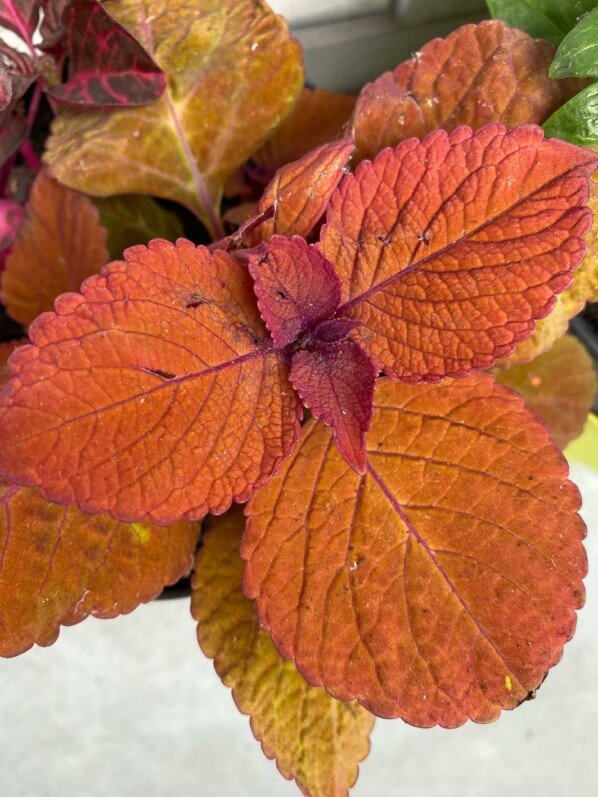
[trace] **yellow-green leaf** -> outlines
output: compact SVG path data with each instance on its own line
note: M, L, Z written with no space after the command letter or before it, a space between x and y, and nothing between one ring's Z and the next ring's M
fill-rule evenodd
M276 758L278 768L284 777L295 780L303 792L314 797L342 797L356 781L359 763L367 756L369 749L368 737L375 717L355 703L342 703L329 696L323 689L310 686L297 671L293 662L283 660L266 632L261 630L252 603L242 594L242 563L238 550L244 522L242 511L237 507L226 515L215 519L199 555L193 582L192 613L198 624L198 641L204 653L214 660L215 668L225 685L231 687L236 704L242 713L250 715L252 729L268 758Z
M514 366L505 370L496 370L497 381L515 390L523 396L527 405L542 417L550 429L553 438L562 449L582 433L597 390L596 377L591 358L581 343L571 335L565 335L548 350L529 363Z
M237 166L244 162L289 112L301 89L303 78L300 46L289 35L286 23L259 0L109 0L103 7L138 40L166 74L169 83L160 100L148 106L111 111L63 111L55 121L45 157L59 181L95 196L106 196L123 193L142 193L173 200L189 207L202 220L214 238L222 235L218 210L225 181Z
M131 246L148 243L151 239L160 238L172 241L183 236L183 226L176 215L163 208L151 198L143 195L125 195L96 199L95 203L99 212L101 225L106 229L108 249L112 260L120 259L125 249Z

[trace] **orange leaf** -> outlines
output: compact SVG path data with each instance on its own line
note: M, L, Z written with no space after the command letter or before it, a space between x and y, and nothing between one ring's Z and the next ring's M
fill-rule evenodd
M584 83L576 80L553 80L547 74L555 49L549 42L533 39L521 30L511 28L499 21L484 21L477 25L471 24L460 27L444 39L438 38L431 41L410 59L363 88L358 98L353 119L353 133L360 158L373 158L383 147L394 146L409 137L422 137L432 130L443 128L449 131L464 123L475 129L487 124L501 122L509 128L528 123L541 124L549 115L580 90Z
M501 125L490 125L476 132L462 126L450 134L440 130L419 141L414 139L380 153L373 162L363 161L353 175L347 175L331 199L321 241L322 252L334 265L344 288L339 312L363 322L353 334L387 375L410 382L465 375L473 369L487 368L533 332L535 320L549 313L557 295L571 283L573 271L586 253L583 238L591 223L591 212L583 206L588 197L588 177L598 162L594 154L555 139L545 140L539 127L523 126L507 133Z
M153 600L167 585L175 582L190 570L199 532L198 526L184 520L164 529L141 523L129 525L117 522L106 516L87 516L74 507L67 508L47 502L33 489L13 487L0 478L0 644L0 656L9 657L23 652L36 643L44 646L52 644L57 638L60 625L73 625L90 615L107 618L130 612L141 603ZM0 388L8 378L7 358L23 341L0 345Z
M165 528L144 524L126 525L105 516L89 516L72 507L65 507L45 501L36 490L11 486L1 482L0 488L0 656L9 657L24 652L36 643L43 646L51 645L57 638L60 625L72 625L90 615L106 618L130 612L140 604L151 600L163 590L164 586L175 582L191 569L199 528L186 520Z
M26 211L26 217L6 264L6 269L2 276L2 297L9 314L26 327L41 313L52 309L57 296L68 291L77 290L86 278L97 273L108 260L106 244L106 232L100 225L98 211L87 196L59 184L42 171L37 177L32 188Z
M13 341L2 343L0 343L0 389L4 386L10 377L10 372L7 364L10 356L17 347L27 342L26 338L21 340Z
M289 116L283 121L271 137L251 158L261 168L275 171L285 165L302 157L316 147L339 138L352 113L355 103L355 97L336 93L323 89L304 88Z
M374 724L374 717L355 703L342 703L332 698L322 689L309 686L291 662L282 659L266 632L261 630L252 603L242 594L242 564L238 551L243 525L242 511L238 508L221 518L215 519L202 547L193 579L192 615L198 621L197 636L203 652L214 661L215 667L224 684L232 688L235 701L240 711L250 716L252 729L267 758L275 758L280 772L288 779L295 779L302 791L314 797L344 796L357 779L358 765L369 752L368 736Z
M367 435L367 473L360 478L337 453L329 428L312 420L305 426L301 445L279 475L251 499L241 553L247 561L244 582L246 594L256 599L259 617L283 656L294 658L300 672L314 685L322 685L338 699L357 699L376 715L401 718L414 725L456 727L470 718L483 723L516 706L537 688L575 630L575 610L583 605L586 558L581 542L586 530L577 512L581 501L577 490L567 479L568 464L549 439L546 428L515 393L495 383L491 375L475 374L467 379L417 386L378 380L371 431Z
M566 335L554 344L552 348L527 364L513 366L505 370L496 369L497 381L515 390L523 396L528 407L534 410L545 420L555 441L562 448L582 433L597 392L597 383L592 360L582 344L570 335Z
M274 212L273 217L259 225L252 233L245 238L244 246L254 246L276 234L288 236L296 235L307 237L321 218L334 191L345 173L345 169L354 150L354 144L349 139L341 139L321 146L296 161L281 168L266 188L257 208L258 216L273 208Z
M29 329L33 345L22 348L11 357L12 378L0 409L0 456L2 472L24 485L41 487L46 499L78 504L88 512L107 512L129 522L147 518L164 525L184 516L195 520L210 511L223 512L233 500L246 500L254 489L264 483L293 447L299 434L298 401L290 385L281 355L275 350L257 311L249 273L224 252L211 253L182 239L176 245L160 240L126 250L126 262L114 262L84 284L81 294L66 294L56 302L56 312L41 316Z
M504 368L528 362L549 349L554 343L566 333L570 320L582 311L587 302L598 302L598 174L594 173L590 181L590 194L588 205L594 213L593 225L586 238L588 249L585 259L575 271L573 281L569 287L557 297L556 304L549 314L537 322L534 332L529 338L519 343L508 357L498 362L499 367Z

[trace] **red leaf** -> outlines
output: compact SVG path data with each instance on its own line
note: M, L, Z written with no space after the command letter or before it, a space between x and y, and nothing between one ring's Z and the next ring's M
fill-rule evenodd
M360 158L373 158L380 150L413 136L421 138L434 129L443 128L450 131L463 123L475 129L490 123L504 123L508 128L527 123L540 124L555 110L583 87L580 81L550 79L548 71L555 49L549 42L533 39L522 31L510 27L499 21L484 21L476 25L470 24L460 27L444 39L438 38L432 40L410 59L363 88L358 98L353 119L353 132Z
M360 322L354 319L350 319L345 317L334 317L323 321L317 325L310 337L314 340L321 343L335 343L345 339L353 329L360 325Z
M598 162L595 154L556 140L544 140L541 129L529 125L508 132L500 125L490 125L474 133L464 126L449 134L439 130L420 141L413 139L380 153L373 162L362 162L353 176L348 174L332 198L321 240L322 253L334 264L342 284L342 304L338 311L362 322L353 335L372 356L377 366L390 376L410 382L433 381L447 375L462 376L474 369L486 368L512 351L516 343L532 334L535 320L546 315L554 305L555 295L567 287L586 250L582 237L589 229L592 213L582 205L588 200L588 177Z
M345 169L354 151L354 144L346 138L320 146L296 161L281 168L267 187L257 207L257 216L273 210L272 218L259 225L245 240L245 246L253 246L270 239L274 233L287 236L298 235L306 238L320 220L336 187L345 173Z
M311 410L313 415L332 428L335 440L341 454L351 467L359 473L364 473L366 465L365 452L365 434L371 422L374 387L377 371L370 358L357 343L347 340L297 352L293 355L290 376L290 380L305 406Z
M319 322L333 315L340 301L340 284L333 267L316 247L309 245L300 237L287 238L276 235L266 244L249 253L249 270L254 281L254 290L257 297L259 310L275 345L281 348L295 341L302 334Z
M39 17L39 11L42 4L42 0L0 0L0 27L6 27L18 35L26 42L30 42L37 25Z
M356 699L377 715L401 718L414 725L455 727L470 718L482 723L495 719L502 709L514 708L537 688L575 630L575 611L584 603L583 578L588 567L583 547L584 525L577 513L581 501L576 487L567 480L568 465L550 439L543 423L524 407L522 399L486 374L475 374L465 380L446 380L438 385L412 386L380 379L376 390L372 427L367 436L367 473L360 477L337 455L329 429L312 420L305 426L302 443L280 473L247 506L248 521L241 552L246 561L245 594L256 599L260 619L284 657L293 659L307 680L343 700Z
M56 312L44 314L29 328L32 345L21 348L11 359L12 378L0 407L0 469L13 481L40 488L48 500L77 504L87 512L107 512L127 522L147 517L163 525L186 515L192 519L224 511L233 500L243 501L269 478L294 446L299 434L297 398L287 379L285 362L273 347L255 306L250 275L224 252L211 253L181 239L175 245L159 240L126 250L125 261L112 263L82 285L82 294L65 294L56 301Z
M53 87L47 92L54 98L68 105L91 108L130 106L142 106L153 102L160 97L166 86L165 75L137 41L111 17L97 0L72 0L64 11L63 20L67 33L67 44L70 57L70 79L63 85Z

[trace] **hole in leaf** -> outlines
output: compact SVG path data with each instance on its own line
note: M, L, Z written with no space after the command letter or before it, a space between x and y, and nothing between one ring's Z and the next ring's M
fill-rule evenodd
M170 380L176 378L175 374L158 369L147 369L149 373L151 373L165 380Z

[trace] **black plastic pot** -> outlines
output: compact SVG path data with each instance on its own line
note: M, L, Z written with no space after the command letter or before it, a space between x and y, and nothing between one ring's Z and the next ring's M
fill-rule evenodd
M598 303L588 303L584 311L571 322L570 331L583 343L593 359L595 367L598 371ZM598 396L596 396L593 407L593 412L598 414Z

